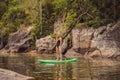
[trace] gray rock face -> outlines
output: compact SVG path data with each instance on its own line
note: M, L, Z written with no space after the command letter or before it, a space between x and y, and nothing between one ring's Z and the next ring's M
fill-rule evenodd
M70 58L77 58L81 56L81 54L76 52L72 49L70 49L66 52L65 57Z
M90 27L83 27L79 29L78 30L80 31L73 30L73 33L75 34L72 34L73 36L72 39L73 37L73 47L79 44L81 49L81 51L80 52L87 56L94 56L109 57L116 57L120 56L120 22L119 22L113 26L109 24L110 25L100 27L96 29L88 28ZM78 38L75 38L77 37L73 35L75 35L77 34L78 36L79 34ZM80 39L80 42L78 41ZM77 40L75 39L79 39ZM77 46L76 48L78 48Z
M29 46L30 48L30 41L32 38L29 34L32 28L33 27L26 27L28 28L24 28L20 30L19 30L11 35L11 36L8 41L8 43L6 47L6 49L10 52L21 52L25 51Z
M83 54L88 50L90 46L91 40L92 39L94 30L88 27L84 26L78 29L76 29L76 28L72 30L72 40L73 48L74 50L78 50L80 47L80 53Z
M72 32L72 46L73 44L72 48L75 50L78 50L80 47L80 39L79 35L80 33L79 29L73 29Z
M68 48L68 40L69 36L68 36L63 40L62 45L62 53L65 54L67 52Z
M38 39L37 41L36 39L36 48L38 53L49 53L50 49L52 49L52 47L53 47L55 43L55 39L54 39L50 36L46 36L46 37Z
M120 22L119 22L110 28L108 27L110 26L106 27L106 31L102 34L100 34L92 40L91 44L91 48L97 48L100 52L99 56L100 55L104 57L118 57L120 54L120 45L119 47L120 43ZM95 54L90 54L90 56L94 56L97 54L93 53Z
M15 72L3 69L0 69L0 80L36 80L34 78L22 75Z
M0 37L0 49L4 48L3 47L3 39L1 35Z

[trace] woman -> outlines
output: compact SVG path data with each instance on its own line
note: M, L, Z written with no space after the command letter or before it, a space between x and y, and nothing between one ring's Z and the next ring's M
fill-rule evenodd
M56 56L58 61L59 59L62 60L62 48L61 50L62 46L62 39L60 35L59 33L56 37Z

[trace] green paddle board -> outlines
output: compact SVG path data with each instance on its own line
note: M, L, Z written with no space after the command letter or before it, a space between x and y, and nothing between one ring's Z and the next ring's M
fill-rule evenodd
M63 63L72 62L76 62L77 59L75 58L71 58L73 59L63 60L45 60L39 59L38 62L45 63Z

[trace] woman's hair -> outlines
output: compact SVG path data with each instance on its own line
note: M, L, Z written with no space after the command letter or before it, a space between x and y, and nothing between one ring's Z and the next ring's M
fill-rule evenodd
M60 34L57 34L56 36L56 40L57 40L61 37Z

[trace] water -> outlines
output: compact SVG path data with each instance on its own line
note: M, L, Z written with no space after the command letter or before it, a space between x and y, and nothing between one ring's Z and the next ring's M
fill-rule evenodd
M29 76L35 77L35 80L120 80L120 62L116 60L104 59L90 59L82 57L79 57L75 63L67 63L49 64L42 64L37 62L37 59L54 59L54 57L53 55L49 55L43 54L44 55L39 55L32 57L30 56L20 55L9 57L0 57L0 68L2 68L12 70L21 74Z

